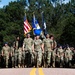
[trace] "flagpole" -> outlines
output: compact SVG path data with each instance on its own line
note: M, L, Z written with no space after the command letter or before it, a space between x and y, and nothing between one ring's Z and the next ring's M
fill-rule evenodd
M27 20L27 18L26 11L24 11L24 14Z
M44 16L43 15L44 11L41 12L42 20L42 27L43 33L45 33L44 30L44 25L43 27L44 23Z
M46 23L44 19L44 11L41 12L42 20L42 29L45 36L47 34L46 27Z
M35 18L35 14L34 13L36 12L33 12L33 19ZM33 34L35 37L34 31L34 27L33 30ZM32 20L34 21L36 20Z
M35 20L35 12L33 12L33 17Z
M25 11L25 16L27 20L27 16Z
M41 12L42 20L42 30L43 28L43 20L44 22L43 18L44 20L43 15L44 11Z
M27 19L25 10L24 13L25 19ZM26 37L26 34L23 35Z

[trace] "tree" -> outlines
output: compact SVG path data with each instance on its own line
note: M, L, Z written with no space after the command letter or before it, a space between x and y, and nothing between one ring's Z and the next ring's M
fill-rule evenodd
M9 5L5 6L1 9L0 10L0 35L3 42L0 43L2 43L8 41L9 43L13 41L15 38L15 37L19 35L22 39L24 37L23 32L23 19L26 12L28 14L26 15L28 20L31 25L32 25L32 22L33 12L35 12L35 15L41 27L42 27L42 21L41 12L44 11L44 16L47 26L47 30L49 34L54 34L56 39L58 42L59 43L63 44L67 44L67 43L73 46L73 45L75 41L72 40L75 40L74 38L75 34L74 35L75 31L74 30L75 26L74 28L75 22L74 6L75 8L74 4L73 6L72 3L62 4L60 5L58 2L55 8L51 3L50 0L31 0L29 1L30 5L28 7L25 3L24 5L22 1L27 1L25 0L20 0L19 2L13 1L15 2L10 2ZM71 41L70 39L70 35L73 36Z
M75 16L74 18L73 14L69 14L69 17L67 17L66 22L67 22L65 28L64 26L63 32L60 39L60 42L64 44L69 44L70 46L74 46L75 40L74 36L75 38L75 24L74 26L75 22Z
M1 16L0 21L0 36L4 37L2 38L3 42L10 42L8 43L12 42L14 42L12 41L16 38L15 37L19 35L19 36L23 37L23 34L20 33L23 33L23 25L24 11L24 7L21 3L15 2L10 2L9 5L7 5L4 9L0 11L0 18ZM11 41L11 39L12 39L12 40Z

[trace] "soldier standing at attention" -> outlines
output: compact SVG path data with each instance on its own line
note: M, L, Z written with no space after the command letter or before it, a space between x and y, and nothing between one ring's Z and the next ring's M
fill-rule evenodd
M32 57L32 52L33 40L30 36L30 34L27 34L27 38L24 39L23 44L23 50L25 50L25 62L27 67L30 67L32 63L32 59L31 61Z
M34 40L34 47L33 51L35 54L35 65L36 67L40 67L42 62L42 49L43 51L42 44L42 40L38 38L41 37L37 35L36 38L36 40Z
M9 58L10 46L9 48L8 43L4 43L6 44L2 47L2 56L4 57L6 68L8 68L8 62Z

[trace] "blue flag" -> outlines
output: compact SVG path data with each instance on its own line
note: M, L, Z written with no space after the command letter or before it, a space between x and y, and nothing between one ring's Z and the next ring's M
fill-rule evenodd
M34 35L40 35L42 31L36 18L35 19L35 15L33 16L32 25L34 33Z

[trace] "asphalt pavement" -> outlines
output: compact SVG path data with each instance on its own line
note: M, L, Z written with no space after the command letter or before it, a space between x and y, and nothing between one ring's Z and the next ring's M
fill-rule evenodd
M68 68L7 68L5 69L0 69L0 75L75 75L75 69L70 68L72 69Z

